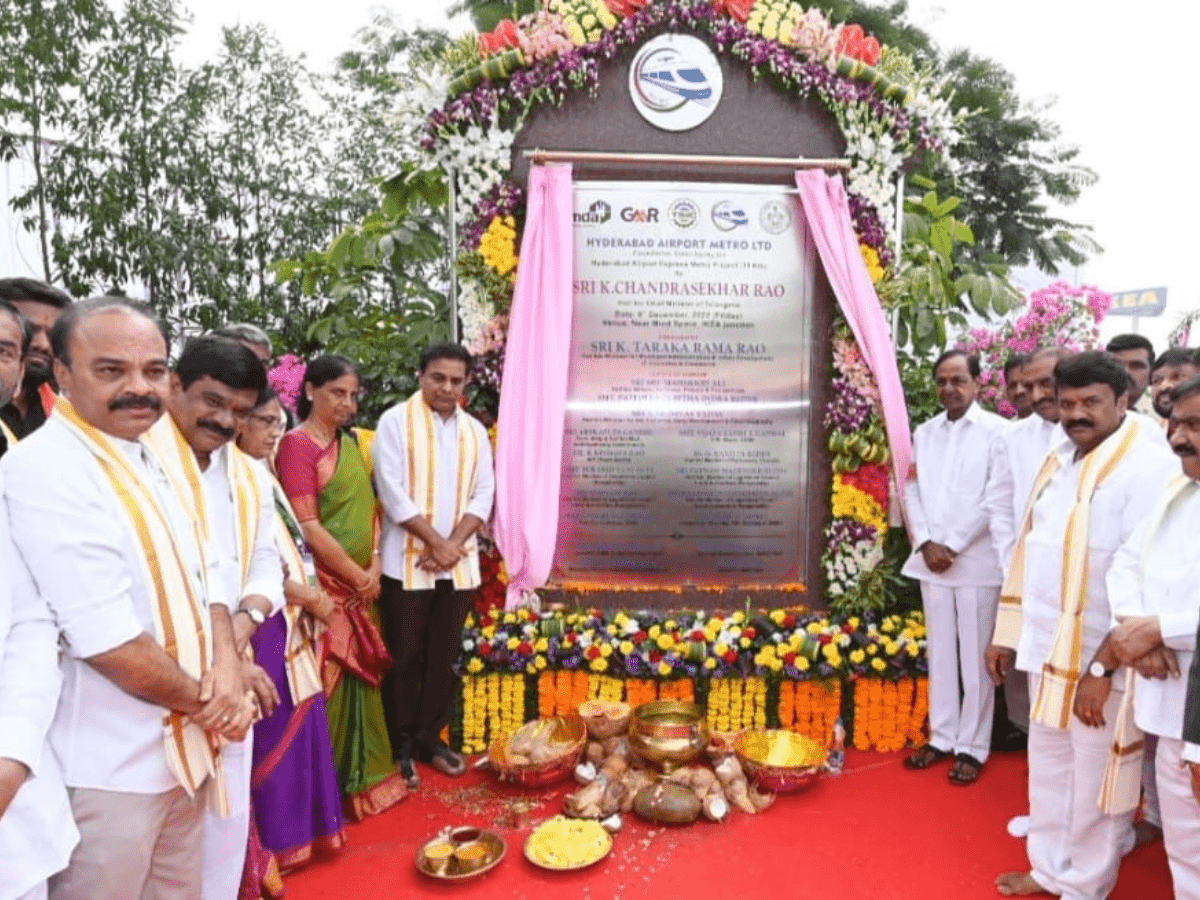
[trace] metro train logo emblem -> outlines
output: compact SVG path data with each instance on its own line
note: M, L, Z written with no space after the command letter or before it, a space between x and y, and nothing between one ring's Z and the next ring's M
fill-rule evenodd
M686 60L680 59L678 53L670 49L659 49L642 58L638 67L638 93L646 104L662 111L668 111L680 108L690 100L706 105L712 102L713 92L703 71Z
M667 131L681 131L696 127L708 118L716 108L721 98L723 79L719 63L710 48L702 41L692 36L667 34L649 41L640 48L631 64L629 76L629 91L635 106L644 118L654 126Z

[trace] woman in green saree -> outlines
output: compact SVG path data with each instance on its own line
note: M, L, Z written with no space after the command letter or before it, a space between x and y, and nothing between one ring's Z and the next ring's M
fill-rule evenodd
M314 558L320 584L335 601L337 609L320 640L321 664L334 756L348 817L355 820L386 810L406 796L406 783L396 770L386 728L379 684L391 660L380 633L379 616L375 603L380 591L377 508L369 466L369 433L347 430L356 413L361 382L352 361L332 354L309 362L297 409L303 422L280 441L276 468Z

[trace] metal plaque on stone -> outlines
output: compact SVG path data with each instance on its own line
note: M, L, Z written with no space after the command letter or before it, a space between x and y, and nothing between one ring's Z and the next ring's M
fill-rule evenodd
M805 581L806 442L811 424L809 330L815 264L795 193L779 187L695 183L579 182L574 199L574 310L564 443L559 529L552 579L559 584L633 588L789 586Z

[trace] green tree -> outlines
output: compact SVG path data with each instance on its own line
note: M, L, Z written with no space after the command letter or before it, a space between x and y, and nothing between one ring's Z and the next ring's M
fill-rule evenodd
M57 273L51 258L52 214L45 188L46 146L61 136L63 122L79 98L95 47L115 27L115 17L104 0L24 0L0 5L0 85L0 157L8 159L28 150L36 182L20 207L25 227L38 233L44 280L55 281Z

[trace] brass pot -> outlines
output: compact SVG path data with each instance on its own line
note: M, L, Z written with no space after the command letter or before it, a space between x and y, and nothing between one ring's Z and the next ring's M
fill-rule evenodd
M660 700L641 705L634 710L631 718L628 735L630 746L640 757L658 766L666 773L696 758L707 746L709 738L704 709L695 703L669 700Z

